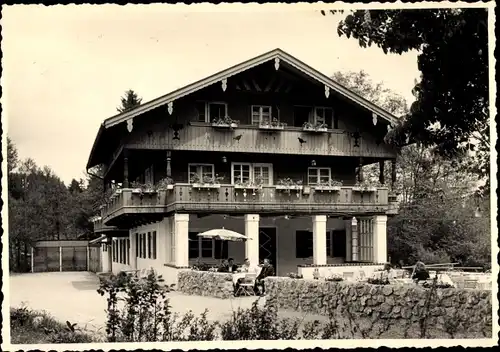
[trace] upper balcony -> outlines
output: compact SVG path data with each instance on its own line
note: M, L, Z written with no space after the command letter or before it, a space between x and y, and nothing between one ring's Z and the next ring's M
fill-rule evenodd
M336 129L313 131L300 127L280 126L276 128L265 126L242 125L236 126L213 126L209 123L191 122L190 124L178 129L157 127L147 133L142 130L133 131L125 148L132 149L163 150L205 151L226 152L264 153L298 155L317 155L389 158L395 158L396 152L389 147L368 134L358 134Z
M388 188L384 187L369 189L361 189L349 186L316 188L312 186L293 186L288 188L283 186L266 186L259 188L242 188L241 186L224 184L212 185L175 184L169 185L169 189L149 192L131 189L120 189L112 199L101 210L104 225L122 228L132 228L147 223L161 220L166 214L174 212L205 214L243 214L247 213L296 215L301 214L328 214L340 216L354 214L385 214L390 210L389 193Z

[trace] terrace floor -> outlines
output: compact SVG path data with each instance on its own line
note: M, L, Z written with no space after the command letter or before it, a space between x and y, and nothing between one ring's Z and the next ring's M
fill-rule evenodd
M23 304L34 310L43 310L62 322L67 321L77 323L79 327L94 331L103 331L106 319L106 299L96 292L99 282L95 274L88 272L57 272L53 273L33 273L10 276L10 307L19 307ZM233 312L239 308L250 308L256 297L241 297L224 300L210 297L190 296L177 292L173 292L168 295L173 311L182 314L190 310L196 315L202 314L204 310L208 308L208 320L226 320L230 318ZM325 317L289 311L280 310L279 315L284 318L299 318L305 322L315 320L326 321ZM259 304L265 304L265 298L260 298Z

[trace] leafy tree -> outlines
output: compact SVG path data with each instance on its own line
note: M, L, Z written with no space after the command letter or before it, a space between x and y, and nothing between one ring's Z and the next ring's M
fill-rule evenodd
M440 155L449 156L465 155L469 158L468 170L476 172L481 177L489 178L489 152L490 148L489 133L488 62L488 35L487 20L488 10L479 8L457 9L369 10L357 10L350 13L339 24L337 30L338 35L356 39L361 47L376 45L386 53L400 54L412 50L418 51L418 67L421 72L421 78L412 91L416 98L409 111L387 137L392 142L399 145L405 144L408 139L421 142L426 146L435 146ZM490 179L486 179L486 193Z
M133 90L127 90L124 95L121 99L121 106L117 107L117 111L121 113L128 111L140 105L142 101L142 97L141 99Z

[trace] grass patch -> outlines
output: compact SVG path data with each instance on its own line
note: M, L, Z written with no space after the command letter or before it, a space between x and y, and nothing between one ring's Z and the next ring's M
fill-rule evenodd
M35 311L26 307L20 307L18 308L11 308L10 312L11 324L11 343L15 344L72 343L82 343L97 342L96 337L89 333L81 330L76 325L69 322L63 323L58 321L45 312Z

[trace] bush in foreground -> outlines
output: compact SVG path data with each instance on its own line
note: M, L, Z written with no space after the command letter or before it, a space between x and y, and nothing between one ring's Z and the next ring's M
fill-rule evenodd
M32 310L26 307L21 307L17 308L11 308L10 312L11 324L11 343L18 344L63 343L88 343L98 341L95 337L89 333L80 330L76 325L69 322L63 323L56 320L45 312L40 312Z

